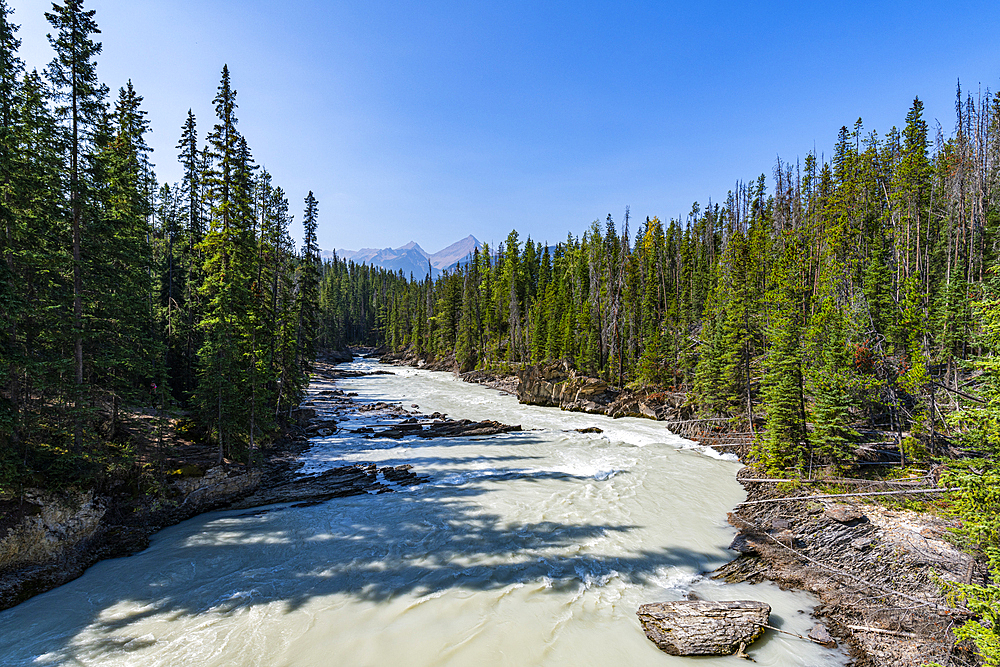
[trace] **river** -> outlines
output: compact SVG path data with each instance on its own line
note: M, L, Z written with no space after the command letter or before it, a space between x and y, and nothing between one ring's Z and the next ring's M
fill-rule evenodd
M0 613L0 665L258 665L262 666L379 665L736 665L737 658L678 658L661 653L643 634L634 611L644 602L681 599L692 592L705 599L758 599L772 605L771 624L803 634L812 626L810 596L767 585L726 585L702 576L732 557L726 513L745 496L734 476L740 465L670 433L660 423L639 419L614 419L518 404L515 398L439 373L392 367L393 374L341 379L336 385L365 402L394 400L455 418L490 419L523 426L525 431L486 438L388 440L341 434L316 439L304 457L306 473L346 463L409 464L431 482L387 493L343 498L308 507L277 506L205 514L157 533L148 549L132 557L99 562L78 579ZM760 665L844 665L845 654L771 632L748 650ZM371 371L373 361L357 360L348 367ZM603 434L574 432L585 427L599 427Z

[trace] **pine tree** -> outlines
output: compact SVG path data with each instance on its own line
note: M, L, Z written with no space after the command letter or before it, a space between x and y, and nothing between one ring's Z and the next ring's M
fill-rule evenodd
M72 307L66 291L66 276L71 275L71 259L65 239L67 230L64 200L64 182L62 178L64 143L49 106L48 86L34 70L24 77L17 117L13 171L9 189L3 190L14 215L14 235L12 239L15 285L22 286L8 314L13 318L14 346L11 350L18 368L12 379L17 387L11 386L12 401L20 413L22 432L41 435L39 420L53 428L43 436L59 442L56 432L63 431L63 417L51 410L44 419L32 420L31 411L41 418L44 405L30 406L32 396L46 395L72 399L74 389L66 386L64 379L68 367L64 356L65 340L61 332L65 325L65 315ZM11 431L16 439L19 431Z
M200 325L205 335L199 353L198 385L195 394L204 423L210 425L218 446L218 459L220 463L227 453L240 454L242 445L250 440L250 434L241 389L252 381L245 361L251 354L246 337L250 328L247 319L251 312L250 284L254 256L248 221L244 216L250 193L240 191L250 166L242 163L247 157L241 149L241 138L237 129L235 92L231 86L228 67L224 67L217 95L214 101L218 120L208 138L213 168L206 176L211 198L211 227L198 247L205 257L204 281L200 289L205 311Z
M775 268L771 300L774 308L768 332L770 346L767 353L763 397L767 416L765 436L756 453L771 471L780 472L789 466L799 466L805 463L805 452L802 446L806 438L805 426L802 360L801 286L798 273L800 257L796 243L789 238L784 252Z
M952 464L952 470L942 479L942 483L954 489L950 497L963 523L958 532L966 547L985 555L992 583L985 585L944 582L944 588L951 598L979 617L967 620L955 633L956 638L972 640L985 664L993 667L1000 666L1000 465L997 458L1000 454L1000 279L994 277L986 287L984 296L975 305L982 328L979 341L985 353L973 362L982 375L980 395L984 402L961 411L957 417L970 426L962 438L969 451L979 454L978 458L968 459L961 464Z
M101 53L102 45L92 40L91 35L100 33L94 18L95 10L83 10L83 0L66 0L63 5L53 4L52 11L44 14L57 33L48 37L56 54L47 71L61 105L57 112L68 123L69 175L69 196L72 219L73 283L73 335L75 390L74 450L78 452L82 449L84 433L83 405L85 388L84 355L84 338L85 334L83 238L88 221L84 218L88 207L88 184L84 176L82 162L93 142L95 132L103 119L107 87L97 81L95 58Z
M16 37L17 27L9 21L10 10L5 0L0 0L0 305L0 325L7 342L0 349L0 433L11 433L11 444L17 444L21 436L21 381L26 359L19 343L18 324L27 312L28 305L25 290L15 287L15 279L23 278L26 235L15 215L16 180L18 167L17 108L21 100L19 77L24 67L17 53L21 41Z
M94 193L102 202L102 214L92 214L88 238L88 272L91 276L91 288L101 296L91 305L92 317L91 330L100 342L92 351L94 379L101 391L111 395L111 437L115 432L118 420L118 410L122 397L138 397L140 391L144 393L152 380L162 385L165 376L154 372L153 360L162 357L155 348L151 307L152 252L149 243L147 217L151 212L146 194L149 150L144 138L149 126L141 106L142 99L129 83L120 92L115 106L110 139L97 156L101 170L101 188Z
M182 347L182 367L176 371L179 378L174 387L175 395L182 398L192 391L196 382L194 363L197 351L201 345L201 333L197 325L202 316L202 305L198 288L204 281L203 267L204 258L198 249L205 232L202 206L203 180L203 159L198 146L197 123L193 113L190 109L176 148L180 150L178 159L183 168L183 176L177 196L183 203L179 208L184 218L183 233L184 242L180 252L177 269L183 273L182 281L183 287L179 294L180 307L183 312Z
M319 270L320 262L317 232L318 203L311 190L305 198L305 211L303 221L304 235L299 283L299 364L302 373L308 376L315 358L315 337L318 332L319 290Z
M831 298L824 302L822 309L818 310L810 322L808 338L820 340L815 349L815 368L811 370L808 385L814 401L812 419L815 426L809 441L814 451L822 460L839 466L848 460L853 453L853 444L859 436L851 426L851 409L854 403L850 393L850 370L851 360L846 341L846 320Z
M475 314L476 308L472 273L470 269L464 272L463 279L461 315L458 324L458 332L455 347L456 360L460 372L467 372L473 370L478 362L476 337Z

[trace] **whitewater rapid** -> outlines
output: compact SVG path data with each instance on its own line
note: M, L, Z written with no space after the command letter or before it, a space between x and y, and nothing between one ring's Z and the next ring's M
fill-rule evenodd
M634 612L644 602L682 599L692 592L705 599L758 599L772 605L771 624L803 635L811 626L812 597L766 585L726 585L704 575L735 555L726 549L734 534L725 514L745 496L734 476L740 464L672 434L653 420L608 418L524 405L492 389L460 382L450 374L391 367L392 373L339 380L336 387L358 394L357 402L396 401L427 414L438 411L453 418L490 419L523 426L524 431L483 438L389 440L344 433L372 419L357 415L340 433L314 439L302 469L310 473L346 463L408 464L431 481L391 493L343 498L308 507L277 506L205 514L156 534L149 548L136 556L99 562L77 580L0 613L0 665L267 665L512 665L691 665L692 659L667 656L645 638ZM844 665L844 653L771 632L749 650L760 665ZM699 665L737 665L736 657L696 658ZM348 367L370 371L376 363L359 359ZM602 434L575 432L587 427L600 427Z

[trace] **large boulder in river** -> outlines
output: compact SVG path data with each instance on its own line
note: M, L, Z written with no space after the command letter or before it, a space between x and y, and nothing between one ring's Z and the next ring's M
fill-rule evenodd
M568 360L559 360L523 368L518 371L517 395L520 403L558 407L566 410L605 414L609 404L616 394L603 380L578 374L572 367Z
M319 356L322 361L335 364L340 363L345 363L353 361L353 352L346 350L324 350Z
M753 642L764 633L764 626L768 621L771 608L768 604L757 601L703 601L699 600L652 603L640 606L637 613L647 637L666 653L673 655L730 655Z
M561 384L571 376L572 368L567 360L560 360L527 367L517 370L518 382L517 395L520 403L558 407L560 404Z

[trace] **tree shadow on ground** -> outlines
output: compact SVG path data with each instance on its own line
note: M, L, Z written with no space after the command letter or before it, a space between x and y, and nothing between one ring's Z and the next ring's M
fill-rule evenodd
M345 595L357 601L383 602L400 595L433 595L449 589L480 591L544 582L546 590L556 592L588 586L617 577L629 583L648 584L667 567L701 571L720 557L682 547L631 551L616 543L616 537L634 532L639 526L602 521L597 517L574 524L550 520L518 524L488 509L498 485L532 482L571 486L595 479L553 471L501 471L487 478L456 485L436 484L410 492L337 499L308 508L272 506L249 511L206 514L157 534L150 549L130 558L101 562L78 580L0 614L0 655L38 656L44 654L84 660L74 652L99 653L105 637L107 651L123 646L123 633L141 640L136 623L146 618L233 614L242 609L279 602L286 613L296 611L318 596ZM438 470L435 475L468 474L466 467ZM75 638L87 629L86 649L78 647ZM52 605L59 605L61 614L51 615Z

